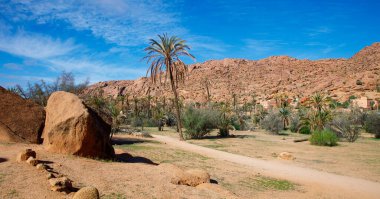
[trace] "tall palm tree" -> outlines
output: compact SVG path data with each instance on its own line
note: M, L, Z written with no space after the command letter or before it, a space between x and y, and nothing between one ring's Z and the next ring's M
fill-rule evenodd
M157 82L157 77L161 81L161 74L165 74L165 83L169 75L169 78L171 86L174 97L175 106L176 110L177 128L180 136L180 140L184 140L182 132L182 127L180 113L180 109L178 101L178 94L177 90L179 82L183 82L187 68L186 64L180 59L180 56L187 56L193 59L196 59L193 55L189 53L190 47L186 45L186 41L174 36L169 37L166 33L162 35L158 35L159 40L150 39L150 45L144 49L148 53L143 59L147 59L147 63L152 63L147 71L147 76L149 73L153 83Z

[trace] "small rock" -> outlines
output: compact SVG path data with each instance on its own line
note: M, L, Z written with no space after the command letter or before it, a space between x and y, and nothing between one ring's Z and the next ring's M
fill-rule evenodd
M47 175L47 179L50 179L55 178L54 174L53 174L49 172Z
M38 163L36 166L37 169L40 170L46 170L46 166L42 163Z
M59 178L53 178L49 179L49 182L51 186L51 190L54 191L65 192L69 192L72 188L72 181L66 177L63 177Z
M38 160L33 157L29 157L26 162L29 164L33 166L36 166L38 164Z
M287 152L281 152L278 157L279 159L288 160L294 160L295 158L291 153Z
M27 149L22 151L17 155L17 159L15 159L19 162L22 162L28 160L29 156L30 157L36 158L36 152L31 149Z
M173 184L186 185L195 187L196 186L203 183L209 183L210 181L210 176L206 171L199 169L192 169L182 172L176 172L176 175L171 181Z
M77 192L74 194L73 199L100 199L98 190L94 187L85 187L83 188L82 188Z

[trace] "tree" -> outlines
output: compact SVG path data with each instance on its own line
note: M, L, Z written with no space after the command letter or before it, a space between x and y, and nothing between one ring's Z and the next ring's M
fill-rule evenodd
M158 35L159 40L150 39L150 45L144 49L148 53L143 59L147 59L147 63L151 63L147 71L147 76L149 73L151 78L154 83L156 83L158 77L161 83L161 74L164 73L165 75L164 79L166 83L168 75L170 82L172 91L174 95L174 99L176 111L177 126L180 137L180 140L184 140L182 132L182 127L181 120L180 109L178 101L178 94L177 90L179 82L183 82L187 68L186 64L180 59L180 56L187 56L193 59L196 59L193 55L189 53L190 47L186 45L186 41L174 36L169 37L166 33L162 35Z

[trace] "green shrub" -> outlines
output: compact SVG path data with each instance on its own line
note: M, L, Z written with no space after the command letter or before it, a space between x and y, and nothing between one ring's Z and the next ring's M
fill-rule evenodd
M183 125L186 130L185 133L186 137L192 139L199 139L203 137L208 134L211 130L217 127L217 119L218 115L215 111L207 109L197 109L193 107L188 107L185 112L184 114L183 121Z
M367 117L365 123L364 128L366 131L367 132L375 135L375 138L380 138L380 113L378 112L371 112Z
M338 138L336 134L330 130L326 129L325 129L321 131L314 131L311 136L310 138L310 142L312 145L325 146L336 146L337 144Z
M310 134L311 132L310 127L305 125L306 126L302 126L299 130L299 133L302 134Z
M260 124L262 128L270 132L275 134L279 134L282 129L283 131L284 125L283 120L278 112L279 111L271 111L265 116L263 120L261 120Z

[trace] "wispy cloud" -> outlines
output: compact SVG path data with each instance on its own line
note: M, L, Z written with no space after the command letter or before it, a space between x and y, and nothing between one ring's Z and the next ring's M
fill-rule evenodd
M54 39L48 36L24 32L25 31L20 31L13 35L9 35L0 32L0 50L8 53L24 57L32 58L37 59L43 59L55 57L67 54L78 48L78 45L75 45L72 39L62 41L59 39Z
M23 67L19 64L13 63L6 63L2 65L4 66L2 67L8 68L6 69L17 70L21 70L22 68Z
M269 54L273 54L274 51L279 49L285 45L288 44L279 40L262 40L250 39L246 39L247 40L244 40L245 44L244 46L245 50L250 52L250 53L254 55L259 56L265 55L269 53Z
M324 34L328 34L332 32L332 29L328 27L324 26L319 26L321 27L312 28L307 30L307 35L311 37L313 37Z
M8 15L14 20L33 20L40 24L49 23L55 23L57 19L67 23L75 30L89 30L94 36L102 38L108 42L124 46L133 46L141 44L158 32L168 32L180 34L186 31L178 25L178 18L176 13L171 11L169 6L160 0L151 1L145 0L134 0L130 1L114 0L98 0L90 1L82 0L78 1L70 0L66 1L34 0L27 1L15 0L12 6L15 10L11 9L5 5L2 6L4 11L9 11Z

